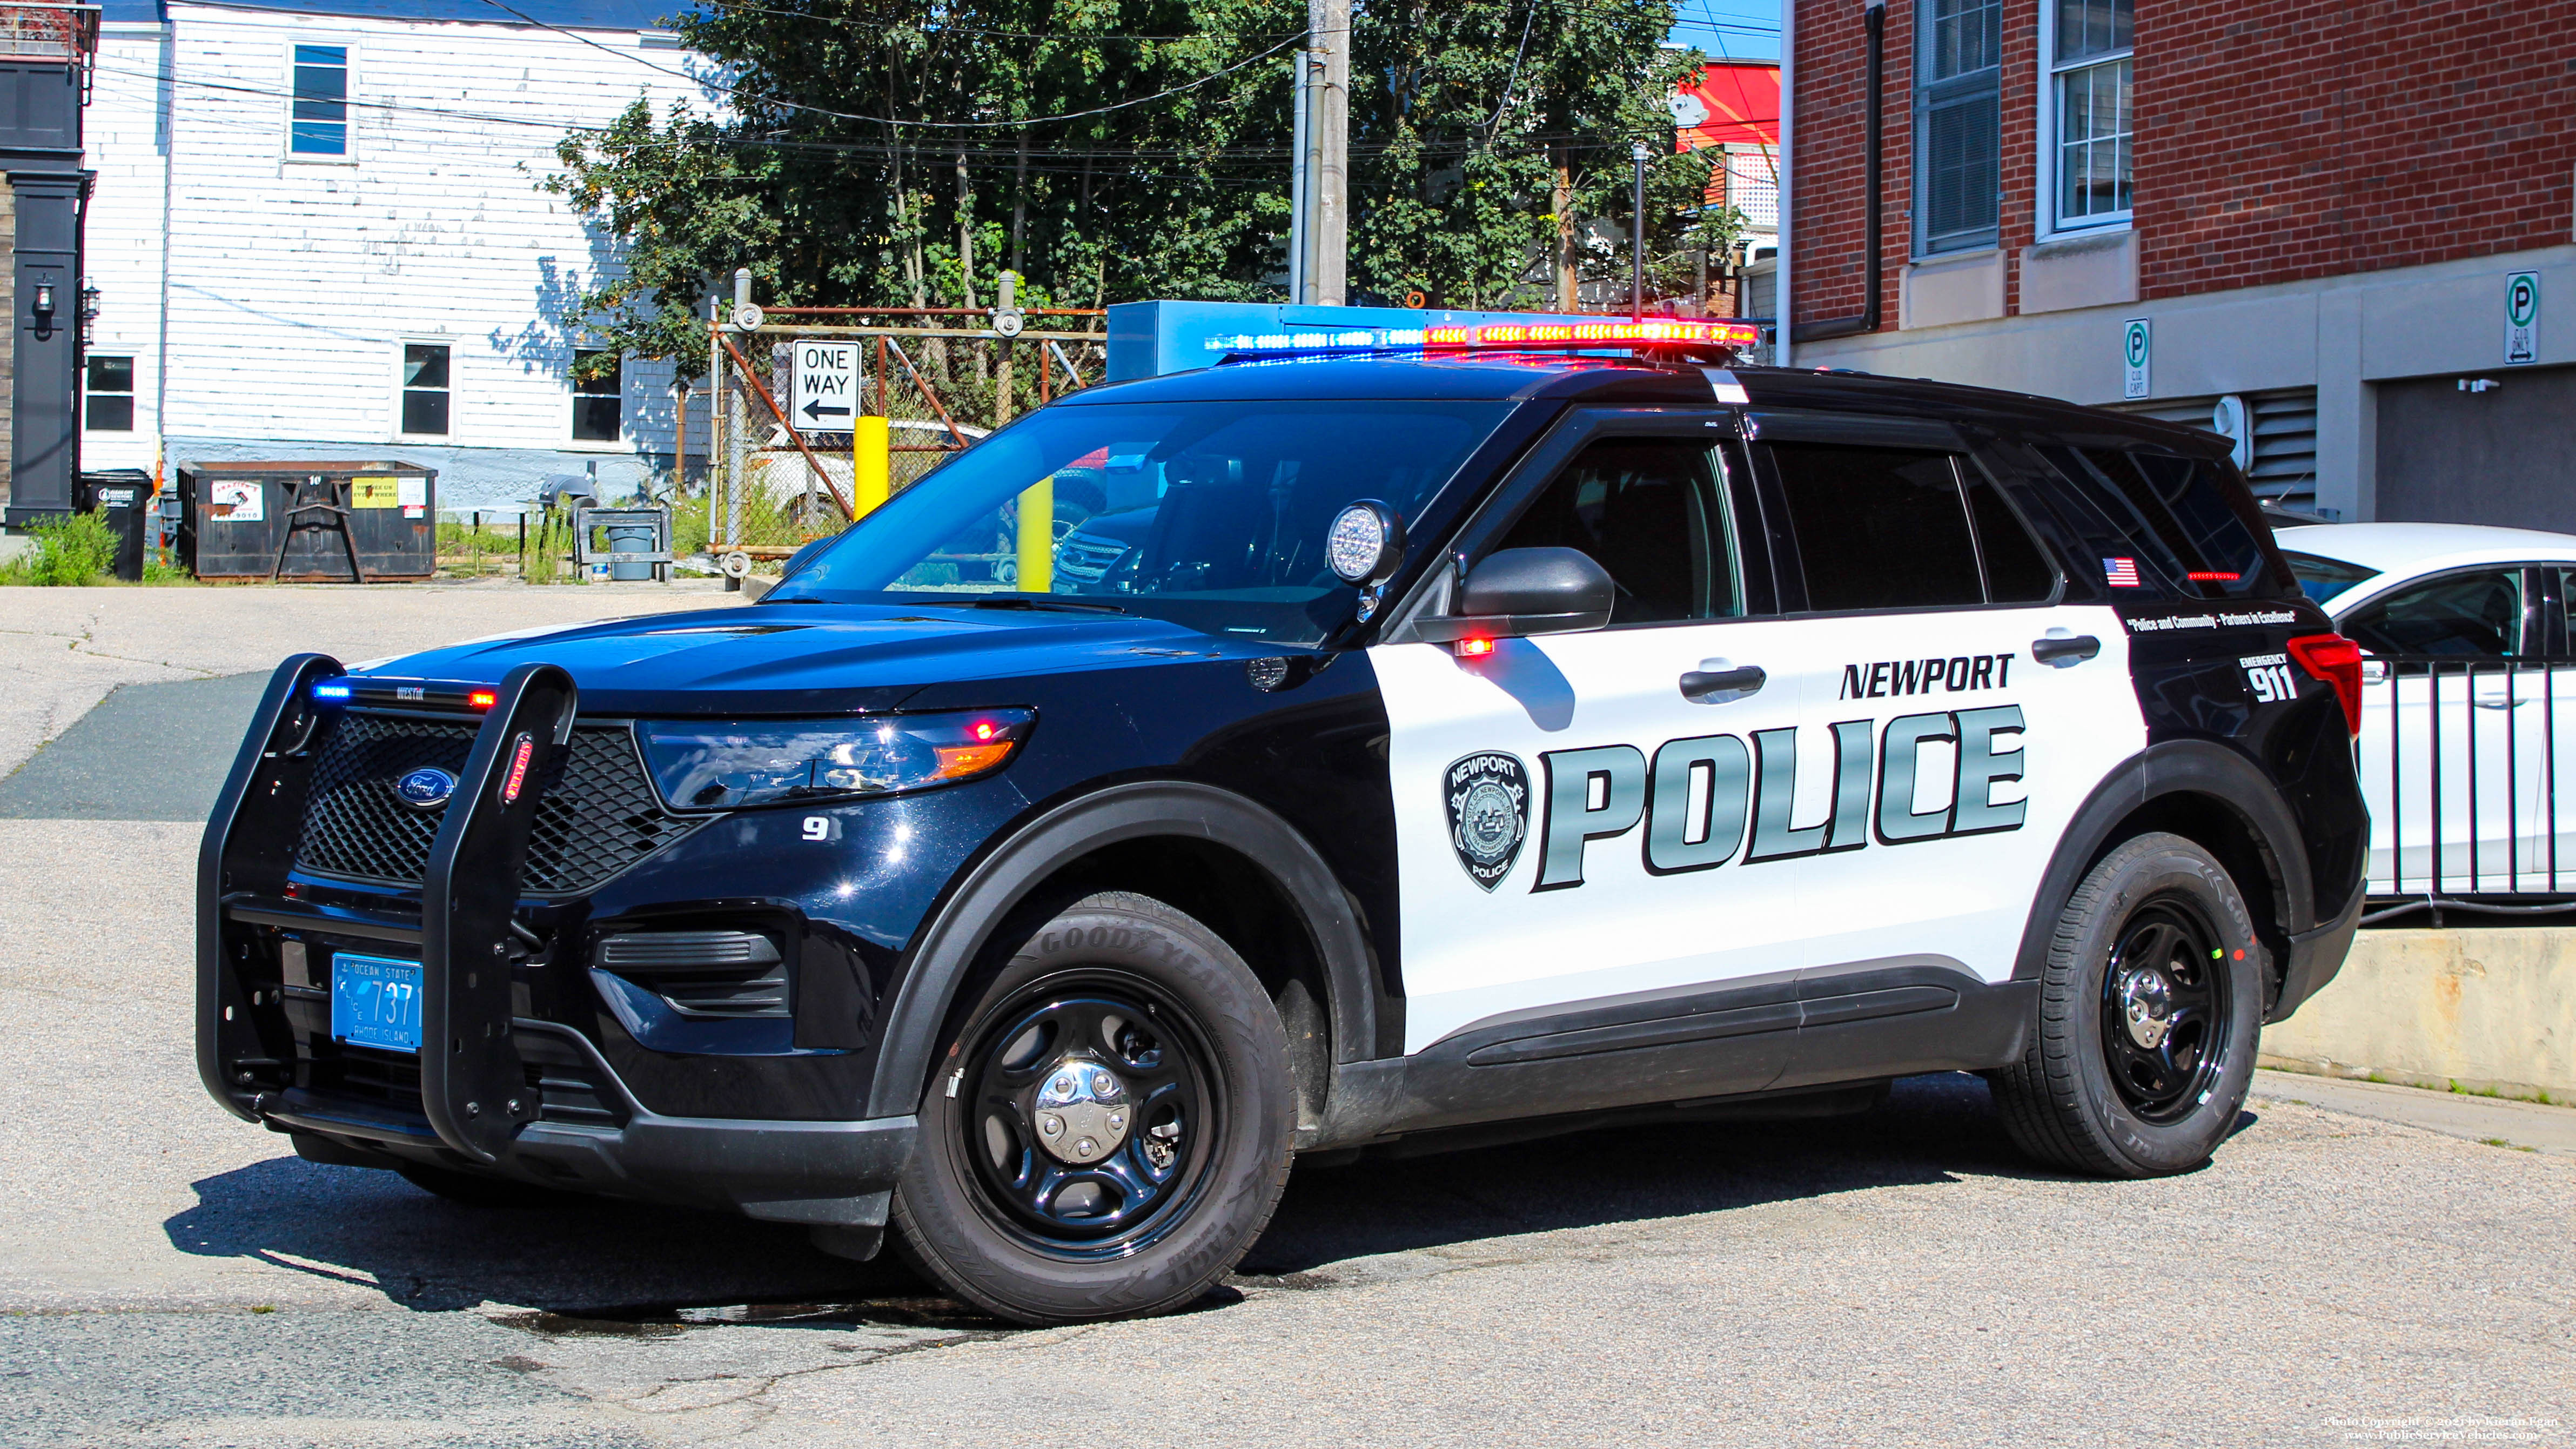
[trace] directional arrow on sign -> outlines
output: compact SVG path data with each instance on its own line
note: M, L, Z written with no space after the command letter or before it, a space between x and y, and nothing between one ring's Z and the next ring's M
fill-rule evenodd
M811 428L826 419L850 419L856 416L860 382L858 346L848 341L800 340L794 344L792 362L793 393L789 402L790 412L804 417Z

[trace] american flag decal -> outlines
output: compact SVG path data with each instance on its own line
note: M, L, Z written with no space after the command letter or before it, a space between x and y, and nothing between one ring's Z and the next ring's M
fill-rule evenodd
M2142 586L2134 558L2121 557L2102 559L2108 585L2112 587L2136 588Z

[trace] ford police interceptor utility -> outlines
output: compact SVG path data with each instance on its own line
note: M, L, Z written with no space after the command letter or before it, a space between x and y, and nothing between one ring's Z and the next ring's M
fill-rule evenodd
M305 654L279 668L206 833L200 876L200 1067L212 1095L316 1161L382 1167L468 1200L545 1188L699 1205L808 1226L827 1249L864 1258L890 1228L915 1264L984 1310L1031 1323L1155 1312L1200 1296L1263 1230L1296 1154L1718 1112L1860 1108L1903 1073L1983 1072L2015 1141L2053 1167L2123 1178L2204 1162L2239 1115L2263 1022L2283 1018L2338 970L2356 923L2366 824L2350 751L2360 665L2286 568L2219 439L2153 422L1959 386L1722 366L1721 329L1649 323L1554 353L1466 332L1402 354L1264 357L1074 395L996 432L810 555L757 605L501 637L353 668ZM1117 500L1104 528L1008 569L993 545L1056 474L1080 468Z

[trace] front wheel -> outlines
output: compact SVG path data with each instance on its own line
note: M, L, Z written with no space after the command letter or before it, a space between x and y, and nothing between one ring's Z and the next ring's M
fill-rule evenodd
M2258 1042L2265 957L2242 896L2224 867L2199 845L2178 835L2155 833L2128 840L2102 859L2072 894L2051 940L2033 1029L2022 1061L1988 1077L2008 1132L2025 1152L2054 1166L2113 1177L2142 1177L2182 1172L2203 1163L2233 1127L2249 1088Z
M892 1207L902 1249L921 1268L977 1307L1023 1323L1052 1324L1156 1313L1188 1304L1224 1277L1265 1226L1287 1180L1294 1122L1286 1043L1275 1009L1237 953L1199 922L1159 901L1123 892L1081 899L1029 936L959 1020L925 1094L919 1148L900 1178Z

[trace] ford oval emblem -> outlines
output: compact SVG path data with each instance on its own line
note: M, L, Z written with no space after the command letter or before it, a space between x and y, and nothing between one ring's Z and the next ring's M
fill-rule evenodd
M456 789L457 777L445 770L433 767L423 767L409 772L399 778L394 787L396 795L407 805L424 811L438 809L446 804Z

